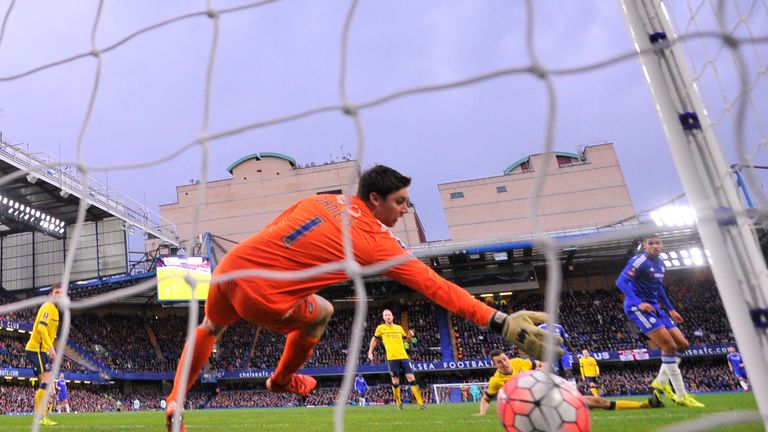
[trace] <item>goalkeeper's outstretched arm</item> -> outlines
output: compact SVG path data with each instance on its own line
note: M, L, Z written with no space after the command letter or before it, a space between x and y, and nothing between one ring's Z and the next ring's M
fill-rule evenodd
M547 333L536 326L541 323L546 322L547 316L544 312L519 311L511 315L497 310L475 298L465 290L457 285L443 278L417 259L412 259L389 270L386 275L410 287L449 311L454 313L474 322L483 328L487 328L501 335L536 359L542 359ZM559 337L553 341L557 347L555 351L559 357L563 352L559 347L561 341Z

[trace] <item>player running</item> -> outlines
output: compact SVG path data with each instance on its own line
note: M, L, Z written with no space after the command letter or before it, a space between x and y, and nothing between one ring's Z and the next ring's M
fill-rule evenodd
M689 347L689 343L676 324L683 323L683 318L674 309L664 290L663 283L665 268L663 261L659 256L663 249L663 244L659 236L650 236L643 241L644 251L631 258L616 281L616 285L625 294L624 311L628 318L655 343L660 347L662 354L662 363L658 374L651 384L657 396L662 392L674 402L679 405L691 407L704 407L704 405L696 400L686 391L679 365L681 354ZM666 307L668 314L660 308L659 301ZM672 387L667 383L671 381Z
M590 356L589 350L582 350L582 356L579 360L580 375L587 385L588 385L589 389L593 396L598 397L600 396L599 391L599 374L600 372L599 367L594 357Z
M546 320L546 313L521 311L511 315L499 311L474 298L465 290L441 277L420 261L413 258L405 247L389 230L408 209L408 188L411 179L390 168L379 165L361 174L357 196L349 198L339 195L320 194L303 199L286 210L262 230L231 249L216 267L205 306L205 318L195 332L196 341L192 351L186 343L180 360L166 410L167 428L171 431L175 411L183 406L176 406L178 393L188 391L210 356L215 343L227 327L242 319L276 332L287 334L283 354L274 373L266 382L267 389L274 392L287 392L308 395L317 386L314 378L296 373L311 355L333 314L333 305L315 293L333 284L348 280L348 275L342 271L329 272L299 280L284 280L244 277L225 281L221 278L231 272L253 269L280 271L302 270L344 260L344 246L342 236L342 216L348 203L350 211L350 231L356 262L361 265L377 263L405 255L411 258L385 271L385 275L417 291L449 311L498 333L538 358L543 354L545 333L535 325ZM185 389L180 388L183 362L191 355L190 379Z
M26 357L31 364L34 373L38 378L36 385L34 412L35 418L44 426L52 426L58 424L47 417L48 404L44 402L46 388L52 384L51 363L55 359L57 354L54 345L59 323L59 311L54 301L48 301L41 305L37 313L28 343L25 348ZM57 283L52 286L49 295L54 298L61 294L61 285Z
M741 386L745 392L748 392L750 384L741 354L737 352L735 347L731 346L727 348L728 350L727 360L730 371L735 374Z
M381 339L385 349L388 368L391 376L392 388L397 407L402 410L403 408L400 389L400 374L404 375L407 381L412 393L418 404L420 409L424 409L425 407L412 369L410 360L405 350L404 344L404 340L409 340L415 335L412 329L406 333L400 325L394 324L393 319L393 315L390 310L385 309L382 314L384 323L377 326L369 345L368 358L372 363L374 360L374 350Z

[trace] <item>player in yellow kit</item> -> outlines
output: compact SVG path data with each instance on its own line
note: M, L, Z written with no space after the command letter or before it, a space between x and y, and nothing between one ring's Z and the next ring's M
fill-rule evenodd
M58 424L47 417L47 404L43 404L46 388L52 383L51 368L51 363L57 356L54 346L59 324L59 310L53 301L46 301L38 310L28 343L25 348L26 356L38 378L38 387L35 394L35 415L40 417L40 425L51 426ZM61 292L61 284L54 284L49 295L57 298Z
M496 371L489 381L488 388L480 402L480 409L478 413L472 414L481 416L485 415L492 399L496 397L501 389L509 379L522 372L530 370L543 370L551 372L551 366L544 362L537 362L533 359L516 357L510 359L503 351L496 349L489 354ZM621 410L632 409L657 408L664 407L662 403L654 393L648 400L643 402L624 400L608 400L598 396L583 396L589 409Z
M401 326L393 323L393 313L389 310L384 310L382 316L385 322L377 327L369 345L368 358L370 361L374 361L373 353L380 339L383 343L385 348L388 367L391 375L393 392L398 409L402 409L402 400L399 386L401 373L404 374L412 393L418 404L420 409L425 409L424 404L407 354L404 347L404 339L409 340L414 336L414 332L410 329L407 334Z
M598 397L600 396L599 391L599 383L598 379L599 375L599 367L594 357L589 356L589 351L585 349L582 352L582 356L579 360L580 373L582 378L587 384L593 396Z

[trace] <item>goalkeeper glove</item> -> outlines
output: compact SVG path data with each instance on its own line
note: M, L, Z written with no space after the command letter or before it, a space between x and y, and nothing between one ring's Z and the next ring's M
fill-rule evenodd
M537 360L543 360L547 337L547 332L537 327L537 324L547 322L548 316L545 312L523 311L519 311L511 315L498 311L492 316L489 324L489 328L495 331ZM553 335L552 342L556 345L555 352L555 359L559 359L564 353L560 346L563 342L561 338Z

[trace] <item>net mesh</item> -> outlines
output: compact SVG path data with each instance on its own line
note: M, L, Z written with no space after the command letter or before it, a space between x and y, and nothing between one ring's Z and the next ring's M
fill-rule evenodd
M311 121L326 113L342 113L353 126L356 138L355 158L366 161L368 130L361 114L423 95L480 84L503 78L532 79L544 85L541 105L545 111L541 152L553 152L560 99L556 79L566 80L635 59L637 54L632 50L589 61L577 60L580 65L572 67L547 67L536 43L544 34L541 17L553 11L530 1L515 11L524 30L515 37L524 42L519 52L520 66L491 68L453 79L437 79L427 84L402 87L379 96L355 102L350 98L349 47L355 42L352 30L356 23L359 2L351 0L340 28L341 42L338 54L338 78L335 103L319 104L280 115L245 120L227 127L212 129L214 82L217 75L228 72L216 69L219 52L226 44L222 40L222 21L242 15L257 14L266 7L290 7L289 2L260 1L224 8L209 0L204 9L169 17L135 31L127 32L115 41L98 44L97 33L115 17L104 18L105 2L100 0L91 15L89 42L80 44L77 53L60 58L47 59L29 68L0 76L1 83L34 79L53 69L69 67L85 59L93 60L82 72L92 76L87 106L75 142L75 159L40 166L69 165L77 168L85 196L89 190L90 174L105 171L142 170L165 163L193 149L199 152L199 190L192 232L199 232L201 207L204 203L211 146L248 131ZM129 50L139 39L151 37L162 39L164 31L192 23L209 32L211 37L196 48L206 57L200 101L202 118L193 139L164 147L162 155L135 162L101 164L87 163L82 156L85 137L93 125L95 107L98 103L110 55ZM767 69L765 60L768 35L762 34L768 26L768 2L755 0L731 2L700 1L676 2L670 11L687 54L693 58L693 74L710 110L710 118L726 153L740 164L739 169L747 177L748 193L760 203L766 202L757 167L766 154L765 103ZM220 281L246 276L286 279L310 277L324 272L344 270L352 279L358 301L349 346L349 357L338 401L346 401L349 397L366 315L365 275L379 273L408 257L361 268L354 260L348 232L344 231L346 260L290 274L251 270L227 274ZM88 205L88 200L80 200L76 223L70 237L62 279L64 294L56 301L63 314L61 333L56 345L58 352L62 352L70 331L70 311L90 308L152 289L154 281L72 302L66 292ZM528 238L547 256L549 278L546 289L546 308L557 321L557 304L561 289L559 252L564 244L543 234L535 217L548 172L545 168L540 170L528 204L530 218L535 234ZM597 230L594 235L568 240L568 247L625 237L631 234ZM17 2L6 2L0 37L0 49L9 43L8 29L13 23ZM33 298L0 307L1 313L40 306L46 298ZM194 329L198 321L198 302L192 301L189 306L188 333L190 344L194 344ZM461 245L478 245L517 240L489 233L488 237ZM334 421L336 430L343 430L344 402L336 406ZM438 254L455 250L455 244L427 248L422 254ZM359 170L351 168L345 193L351 196ZM0 186L28 173L20 171L0 179ZM60 355L53 364L53 375L58 375L62 360ZM654 229L640 226L631 235L639 236ZM38 431L39 425L33 422L32 431Z

